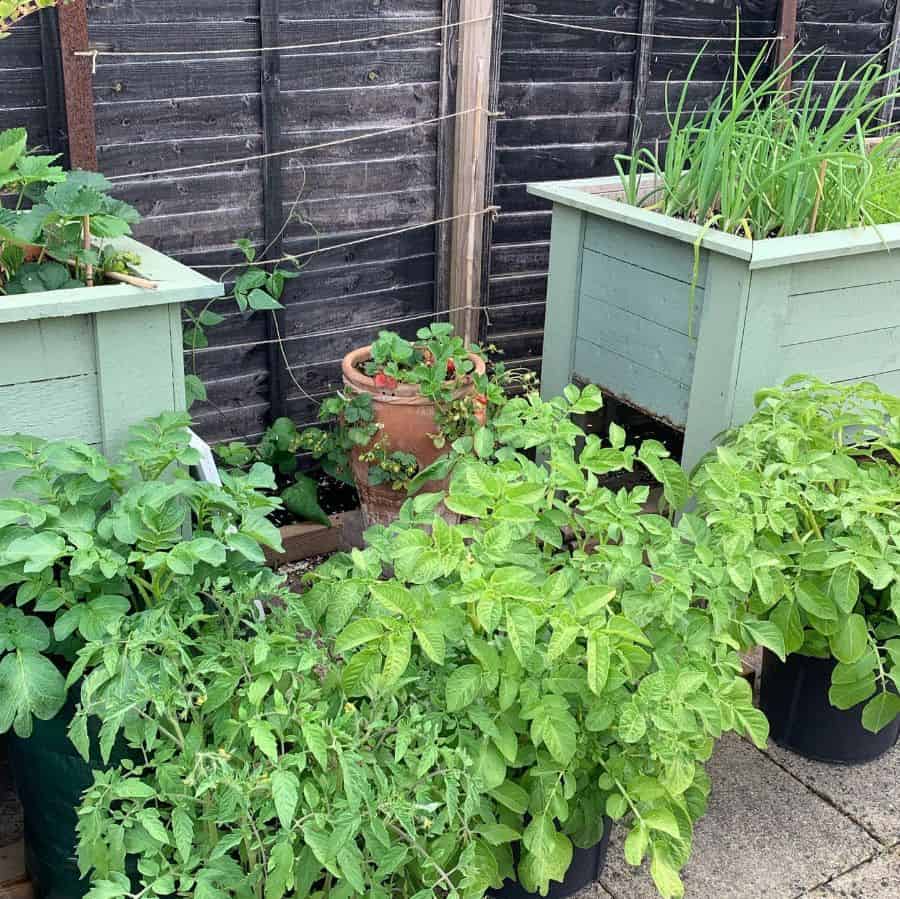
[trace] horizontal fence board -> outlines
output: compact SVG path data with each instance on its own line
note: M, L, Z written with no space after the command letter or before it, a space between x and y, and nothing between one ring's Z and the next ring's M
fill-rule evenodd
M699 288L705 284L708 251L700 252L700 265L695 277L695 265L694 250L691 244L673 240L645 229L637 228L610 220L591 216L585 231L585 248L618 259L645 270L650 271L687 284L696 283ZM606 276L598 264L598 281Z
M98 379L95 372L67 377L0 386L0 428L7 433L24 433L51 439L73 438L93 444L101 441L100 413L98 402Z
M604 347L599 346L579 337L576 341L574 361L574 375L599 386L616 397L641 409L652 409L655 417L663 419L682 429L687 419L689 388Z
M689 287L683 280L585 249L581 288L583 296L626 310L636 316L658 324L668 330L688 336L690 312ZM704 291L702 284L695 289L694 306L694 321L699 322L703 303Z
M693 377L696 342L686 335L612 303L583 294L579 306L578 335L627 359L660 374L689 388Z
M788 298L787 315L781 335L782 344L786 346L811 341L817 341L842 335L873 331L885 327L900 327L900 304L896 303L900 291L900 280L795 295Z
M853 379L867 378L880 372L900 369L900 326L837 337L826 340L810 341L772 350L779 356L779 373L782 378L797 372L810 372L828 381L843 381Z
M93 318L85 315L10 323L2 325L2 352L0 356L0 386L8 386L17 383L61 378L96 373Z

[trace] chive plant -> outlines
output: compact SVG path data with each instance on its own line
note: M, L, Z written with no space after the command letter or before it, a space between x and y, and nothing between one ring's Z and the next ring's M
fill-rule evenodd
M626 202L751 239L803 234L900 220L900 166L897 161L897 135L887 135L881 116L884 107L900 92L885 90L890 73L873 60L848 75L843 66L827 98L814 88L817 57L791 58L767 71L767 50L761 51L746 69L740 64L736 42L732 76L705 112L687 109L688 95L700 57L695 59L674 109L665 103L670 133L664 152L658 144L615 158ZM783 90L784 80L805 63L811 63L809 74L795 90ZM647 191L645 176L651 176L653 186Z

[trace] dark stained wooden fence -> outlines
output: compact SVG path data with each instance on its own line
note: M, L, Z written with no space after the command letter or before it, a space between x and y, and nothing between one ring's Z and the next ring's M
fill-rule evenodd
M145 215L136 236L192 265L206 265L216 278L238 259L232 241L246 235L261 248L288 216L278 252L301 252L440 217L448 210L438 161L453 130L434 125L284 157L276 172L257 161L146 179L137 174L315 144L427 120L453 107L449 100L455 34L435 31L394 40L280 53L276 70L270 55L99 58L93 83L98 163L107 176L122 176L117 192ZM666 138L665 93L676 94L704 37L733 34L736 6L728 0L497 0L496 11L622 31L696 35L696 41L674 41L559 29L506 16L501 20L495 90L504 117L497 124L492 200L503 209L484 250L488 281L483 318L483 336L503 349L507 361L535 368L540 366L550 215L547 205L525 194L527 181L610 175L615 154L631 148L637 120L642 142ZM229 302L216 305L226 321L211 332L211 346L186 359L208 385L209 401L194 407L200 431L213 441L260 435L273 411L271 373L275 367L278 404L302 424L316 418L317 402L339 385L339 360L346 351L375 337L381 322L410 319L393 327L410 335L434 312L441 267L434 228L427 228L313 257L285 292L281 329L287 363L264 342L273 334L263 314L244 319ZM188 51L266 46L275 34L280 45L352 39L453 21L456 0L87 0L91 46L103 50ZM0 128L25 124L34 143L65 149L58 46L51 15L41 14L0 44ZM799 52L825 47L825 57L815 76L825 90L843 63L854 67L891 42L896 0L799 0L798 31ZM732 45L711 43L697 73L691 101L701 104L716 93L731 64ZM749 37L775 33L779 0L744 0L741 6L742 33ZM742 50L751 58L759 45L746 43Z

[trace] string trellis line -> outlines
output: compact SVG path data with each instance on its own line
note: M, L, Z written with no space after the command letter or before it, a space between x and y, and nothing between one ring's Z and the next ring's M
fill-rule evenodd
M273 259L260 259L250 263L241 263L237 266L233 265L214 264L192 265L192 269L206 269L263 267L269 265L295 261L335 250L348 248L376 240L447 223L462 218L487 214L494 215L500 211L500 206L489 206L479 210L465 212L426 222L419 223L353 240L314 249L295 254L287 254L281 257Z
M492 117L500 114L479 106L412 123L312 145L306 145L273 152L214 161L210 162L138 173L131 173L107 177L109 181L119 181L204 170L219 167L302 153L346 144L385 135L407 131L478 112L482 112Z
M96 60L101 57L128 58L136 58L189 57L199 59L213 56L250 55L282 51L301 51L367 43L448 30L489 20L492 16L486 15L481 17L461 20L449 23L378 35L301 44L283 45L268 47L220 48L171 51L161 50L155 51L103 50L98 48L73 51L73 56L91 58L96 66Z
M426 319L436 319L449 314L450 310L437 310L389 319L363 323L343 328L329 329L254 341L247 343L210 347L209 350L219 351L233 347L257 347L275 344L285 344L300 340L333 336L364 330L378 329ZM455 307L453 311L480 310L486 314L497 311L541 306L545 305L544 301L524 301L526 302L482 306L471 304ZM317 362L301 365L288 366L295 369L324 364ZM203 353L205 349L199 349L197 353Z
M703 42L720 41L727 41L734 44L735 36L725 36L719 35L705 36L678 34L668 34L649 32L629 31L582 25L563 21L546 19L504 11L503 15L508 18L561 28L619 36L641 38L652 38L662 40L683 40ZM741 36L739 40L743 42L754 41L784 41L784 35L779 34L763 37Z

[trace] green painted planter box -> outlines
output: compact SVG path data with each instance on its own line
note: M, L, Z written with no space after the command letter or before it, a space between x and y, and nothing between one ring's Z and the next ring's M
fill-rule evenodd
M621 183L616 177L528 185L529 192L554 202L542 377L544 395L557 395L574 377L595 383L617 398L685 431L683 465L689 469L712 445L717 433L750 417L755 392L796 373L809 373L833 382L872 380L891 393L900 393L900 224L756 241L726 235L621 202ZM695 268L695 246L699 240L699 267ZM691 315L691 283L696 289Z
M223 286L134 240L124 239L115 244L140 256L140 274L158 283L158 290L145 290L124 284L0 297L0 433L27 433L49 438L76 438L112 454L121 446L131 425L146 417L185 407L183 352L180 304L186 301L210 298L223 294Z

